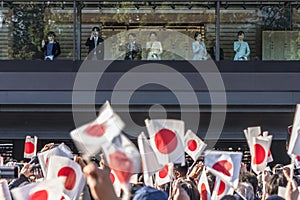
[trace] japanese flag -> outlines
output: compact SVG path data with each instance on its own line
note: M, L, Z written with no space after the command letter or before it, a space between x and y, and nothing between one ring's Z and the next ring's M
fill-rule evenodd
M38 153L38 156L39 162L41 166L42 171L45 177L47 174L47 167L49 162L49 158L52 156L61 156L66 157L72 159L73 159L73 155L71 151L68 146L67 146L63 143L62 143L56 147L51 149L44 152Z
M184 137L184 122L180 120L161 119L151 120L146 119L145 122L149 135L150 139L150 143L153 149L157 156L159 163L163 165L170 163L181 163L181 164L185 163L184 149L183 145Z
M155 153L154 152L146 137L144 133L142 132L138 137L138 144L141 156L143 169L143 173L148 175L148 177L154 174L158 171L164 167L160 164L159 163Z
M120 134L125 125L121 119L112 109L109 103L107 101L101 108L99 112L99 116L92 122L84 125L74 130L70 133L71 137L80 152L81 151L84 155L84 157L88 157L93 156L99 152L104 144L110 143L114 138Z
M206 172L205 168L203 168L202 173L200 177L200 179L198 183L198 186L197 187L200 195L200 199L203 200L210 200L211 198L211 193L209 185L207 178Z
M250 154L253 150L252 147L253 147L252 140L253 142L252 138L254 137L258 137L261 133L261 127L259 126L255 127L249 127L246 129L244 131L245 136L250 150Z
M140 154L138 150L134 144L125 136L121 134L114 138L114 139L111 144L108 145L102 148L105 154L110 168L113 170L121 184L124 185L128 183L130 178L133 174L140 173L141 171L141 161Z
M31 158L35 156L36 156L37 149L37 145L38 137L36 136L32 137L30 136L26 136L24 148L24 158Z
M223 181L218 177L216 177L216 179L213 192L212 197L213 200L220 200L223 196L228 195L232 195L234 191L232 187L231 187Z
M300 168L300 156L299 156L292 154L291 157L293 162L295 166L295 168Z
M171 163L164 165L163 169L159 170L161 171L156 172L155 177L155 181L158 186L171 182L173 178L173 164Z
M213 151L206 151L205 154L205 159L204 161L206 166L214 175L218 177L227 184L232 187L235 188L238 186L238 182L240 169L240 165L242 157L242 153L238 152Z
M189 155L190 155L193 160L196 161L204 150L206 148L207 144L206 144L194 133L190 130L188 130L185 135L184 138L185 152Z
M117 177L114 171L115 170L111 170L110 174L110 178L112 183L117 196L120 197L121 195L121 186L120 182Z
M273 158L270 148L268 152L267 163L273 162ZM267 132L269 131L264 131L262 135L262 136L266 138L270 137L269 133ZM271 139L272 141L272 138Z
M252 147L253 151L251 155L251 166L253 171L257 174L265 169L267 165L268 151L269 153L271 143L272 141L272 136L265 137L261 137L261 136L259 137L254 137L253 140L253 145Z
M300 126L300 104L297 104L296 110L294 118L293 126L292 131L290 138L289 144L288 153L291 157L292 154L299 155L300 157L300 140L299 136Z
M84 187L85 183L85 179L81 168L79 164L70 159L65 157L55 156L51 156L49 162L48 171L47 175L46 180L50 180L55 178L64 177L65 177L63 193L71 199L78 199L80 194L82 191Z

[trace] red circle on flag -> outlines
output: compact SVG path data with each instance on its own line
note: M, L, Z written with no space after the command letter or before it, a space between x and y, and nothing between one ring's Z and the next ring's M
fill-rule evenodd
M233 167L231 163L232 162L230 162L226 160L222 160L218 161L218 162L214 164L212 168L215 169L215 170L220 172L227 176L230 176L231 175L230 171Z
M272 156L271 155L271 151L269 149L268 153L268 157Z
M62 167L58 172L57 176L59 177L61 176L65 176L66 178L64 186L65 186L65 189L70 190L71 190L75 187L76 181L76 173L74 169L70 167Z
M178 141L177 140L176 134L172 131L168 129L162 129L156 133L154 139L156 147L160 153L164 154L168 154L172 152L176 149Z
M35 149L35 145L31 142L26 142L25 145L25 153L28 154L32 154L33 153Z
M297 161L300 161L300 156L297 155L296 157Z
M197 149L198 145L196 140L192 139L188 141L187 144L189 150L191 151L195 151Z
M49 157L47 157L46 160L46 162L45 163L47 167L49 163Z
M114 184L115 178L113 173L110 173L110 178L112 183Z
M65 200L65 197L63 195L60 200Z
M133 173L133 164L130 158L128 158L128 156L122 152L118 151L115 152L109 155L110 169L111 167L114 171L120 183L127 183Z
M163 169L159 171L159 177L161 178L165 178L168 174L168 169L169 171L168 165L165 165Z
M222 181L221 180L218 192L218 196L222 195L225 191L226 186L224 182Z
M48 198L48 194L47 190L41 190L36 192L32 194L31 193L29 200L42 200L40 199L47 200Z
M261 164L265 159L266 153L264 147L259 144L255 144L254 147L254 154L253 163L256 164Z
M103 124L95 124L93 125L89 125L85 130L86 133L91 136L96 137L100 137L104 135L106 131L106 126Z
M201 198L199 199L203 200L207 200L208 198L207 199L208 194L207 189L204 183L201 184L200 192L200 196Z

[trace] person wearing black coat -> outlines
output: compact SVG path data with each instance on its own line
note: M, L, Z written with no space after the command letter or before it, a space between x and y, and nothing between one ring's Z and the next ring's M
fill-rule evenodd
M61 53L60 45L55 39L56 36L54 32L50 31L52 32L48 32L47 36L48 40L47 41L43 40L42 41L42 50L44 53L44 60L56 60L57 58Z
M100 28L98 27L93 27L92 30L91 35L87 40L85 44L88 48L88 53L89 53L88 57L89 59L98 60L103 60L104 58L104 43L103 45L104 40L100 37ZM96 51L93 51L94 50Z

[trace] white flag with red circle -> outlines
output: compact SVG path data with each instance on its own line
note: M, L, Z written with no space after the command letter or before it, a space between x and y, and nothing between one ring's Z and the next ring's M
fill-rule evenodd
M138 150L134 144L125 136L121 134L114 138L114 139L111 144L108 145L103 147L104 152L110 168L114 171L120 182L123 186L129 182L130 178L133 174L140 173L141 171L141 159L140 154Z
M71 199L78 199L80 194L82 191L84 187L85 183L85 179L80 165L69 158L57 156L51 156L49 160L48 172L47 173L46 180L49 180L54 178L65 177L64 188L63 193Z
M259 126L255 126L257 127L248 127L248 128L244 130L244 134L246 138L246 142L247 141L250 152L251 153L253 151L252 146L253 148L252 139L254 137L259 137L257 136L261 135L261 127Z
M100 109L98 117L92 122L84 125L72 131L71 131L70 135L79 151L80 151L87 157L93 156L100 152L102 146L108 143L111 143L114 138L120 134L125 125L121 119L113 110L107 101Z
M242 153L238 152L215 151L206 151L205 154L205 158L204 162L206 167L216 176L218 177L227 184L232 187L235 188L238 186L238 182L240 170L241 161L242 157Z
M146 119L145 122L149 135L150 139L150 143L153 149L157 156L159 163L163 165L170 163L181 163L181 164L185 163L185 159L183 143L184 139L184 122L180 120L163 119L159 119L151 120Z
M31 158L35 156L36 156L37 148L38 137L36 136L32 137L30 136L26 136L24 148L24 158Z
M138 145L140 152L142 161L143 173L148 175L149 176L153 175L156 172L163 168L164 167L160 164L159 163L155 153L154 152L148 140L143 132L138 136Z
M203 200L210 200L211 198L211 193L209 185L207 178L206 171L204 167L203 169L197 186L200 196L200 199Z
M300 104L297 104L296 109L296 111L294 117L293 125L291 134L289 144L288 153L291 157L292 154L299 155L300 157L300 140L299 136L300 130Z
M252 141L253 146L252 147L253 151L251 155L251 166L253 171L257 174L260 172L261 172L266 168L267 164L268 153L269 153L272 140L272 136L271 135L267 137L253 137L253 143Z
M194 133L190 130L188 130L185 135L184 138L185 152L189 155L190 155L193 160L196 161L204 150L206 148L207 144L206 144Z
M216 177L216 178L213 191L212 194L212 199L215 200L220 200L223 196L228 195L232 195L234 191L232 187L231 187L223 181L218 177Z
M110 178L112 183L117 196L118 197L122 196L121 195L121 186L120 182L117 177L113 169L112 171L111 169L110 174Z
M168 163L170 164L165 164L163 168L160 171L156 172L155 177L155 179L156 185L160 186L161 185L171 182L173 178L173 163Z
M42 171L45 177L47 176L47 169L49 161L49 158L52 156L61 156L66 157L72 159L73 159L73 154L69 148L68 146L67 146L63 143L62 143L58 145L58 146L43 152L38 153L39 164L40 164Z

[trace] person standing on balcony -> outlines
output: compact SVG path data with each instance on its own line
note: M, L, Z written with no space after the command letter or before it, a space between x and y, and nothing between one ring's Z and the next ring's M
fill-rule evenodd
M250 49L248 43L244 41L244 39L245 35L243 31L239 31L237 35L238 39L238 41L234 41L234 50L236 53L234 59L236 61L244 61L248 60L248 56L250 55Z
M163 51L162 47L161 42L157 40L157 36L156 32L151 32L150 35L150 41L146 43L146 46L147 60L161 60L161 55Z
M128 37L129 42L124 45L121 42L120 46L120 50L123 51L125 50L125 56L124 60L141 60L142 58L142 49L141 45L136 42L136 34L134 33L130 33L129 32Z
M55 40L55 38L56 36L54 32L50 31L47 35L47 41L43 40L42 41L42 48L41 48L44 53L44 60L56 60L59 55L60 55L61 51L59 43Z
M100 36L100 28L98 27L93 27L92 30L91 35L88 39L87 37L86 45L88 48L88 53L89 53L88 57L93 60L103 60L104 56L104 46L103 41L104 41Z
M200 32L196 32L194 36L195 41L192 44L192 49L194 54L193 59L194 60L207 60L207 52L205 44L202 40L202 36Z

